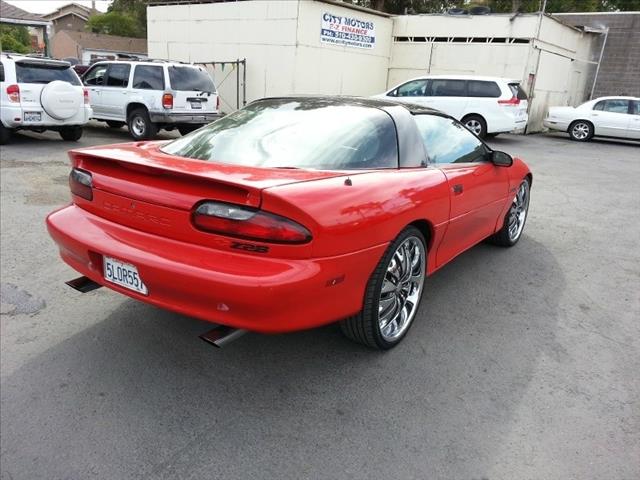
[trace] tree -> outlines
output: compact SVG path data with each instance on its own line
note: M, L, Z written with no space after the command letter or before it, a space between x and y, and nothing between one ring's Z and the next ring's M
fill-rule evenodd
M27 27L18 25L0 24L0 44L3 51L9 51L17 53L32 53L31 40Z
M142 38L145 38L147 33L146 10L147 4L146 0L113 0L106 13L92 15L87 23L86 30L96 33Z

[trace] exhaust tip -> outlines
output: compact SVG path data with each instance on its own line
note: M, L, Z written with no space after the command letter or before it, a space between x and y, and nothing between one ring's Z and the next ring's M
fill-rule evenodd
M82 276L75 279L65 282L69 286L82 293L86 293L97 289L103 286L95 282L86 276Z
M248 332L242 329L235 329L235 328L222 325L219 325L211 330L199 336L204 341L220 349Z

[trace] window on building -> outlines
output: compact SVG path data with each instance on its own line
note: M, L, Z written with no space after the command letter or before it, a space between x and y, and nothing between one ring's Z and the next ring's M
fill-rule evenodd
M467 82L467 96L472 97L488 97L497 98L501 96L501 91L499 87L495 82L491 81L474 81L472 80Z
M419 114L414 116L419 131L424 143L430 161L437 164L462 163L468 163L486 160L487 149L481 141L461 124L450 118L437 115Z
M466 81L462 80L435 79L431 81L431 86L430 90L432 96L466 96Z
M129 64L111 64L108 69L107 72L106 86L117 87L123 88L128 86L129 79L129 75L131 67Z
M164 72L162 66L140 65L135 67L132 88L137 89L164 90Z

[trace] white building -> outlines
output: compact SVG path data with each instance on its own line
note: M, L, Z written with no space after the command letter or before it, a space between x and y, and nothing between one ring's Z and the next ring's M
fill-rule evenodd
M415 15L393 16L332 0L258 0L238 2L151 5L148 9L148 53L150 57L195 62L225 61L246 58L246 100L289 94L323 94L372 95L410 78L425 74L461 73L503 76L520 80L531 98L529 131L539 130L547 105L578 104L588 96L592 74L596 64L598 35L568 26L549 16L527 15L452 16L448 15ZM224 80L229 73L217 69L215 73L225 110L235 107L236 82Z

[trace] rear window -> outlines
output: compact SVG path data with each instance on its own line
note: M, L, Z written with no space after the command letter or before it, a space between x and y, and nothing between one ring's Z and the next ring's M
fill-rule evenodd
M64 81L74 85L81 85L77 76L70 66L61 67L43 64L41 65L33 63L26 64L21 62L16 62L16 75L18 83L24 83L47 84L53 81L58 80Z
M171 88L175 90L188 91L200 91L213 93L215 92L215 88L210 76L203 68L184 66L186 67L170 66L168 69Z
M432 96L466 96L466 81L462 80L455 80L435 79L431 81L430 91Z
M521 87L519 83L511 83L510 82L509 87L512 93L517 99L522 100L528 100L528 98L525 92Z
M199 130L172 142L162 148L163 152L184 157L244 166L318 169L333 170L383 168L398 168L398 152L395 126L390 116L381 110L365 106L334 104L323 99L272 99L255 102Z
M468 93L468 97L488 97L497 98L501 96L501 91L499 87L495 82L489 81L468 81L467 85Z
M133 89L140 89L164 90L164 74L162 66L155 66L139 65L135 67L133 81Z

